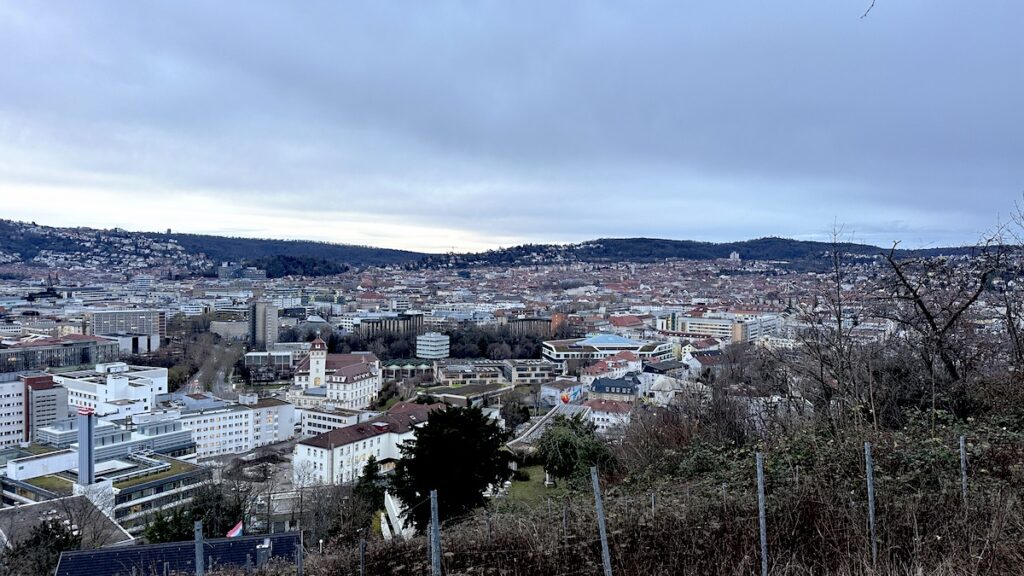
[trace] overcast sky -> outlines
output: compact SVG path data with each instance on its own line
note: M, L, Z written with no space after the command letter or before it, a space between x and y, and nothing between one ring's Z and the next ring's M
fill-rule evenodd
M926 247L971 242L1009 212L1024 186L1024 1L882 0L862 19L870 0L748 2L522 2L282 2L228 1L0 2L0 216L49 224L326 240L431 251L472 250L530 242L568 242L603 237L641 236L720 241L774 235L817 240L839 221L856 241Z

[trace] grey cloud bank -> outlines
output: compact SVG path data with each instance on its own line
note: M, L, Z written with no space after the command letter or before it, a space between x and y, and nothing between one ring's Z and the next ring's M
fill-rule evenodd
M1010 209L1024 187L1024 74L1024 40L1015 28L1024 18L1020 2L883 1L863 20L866 3L806 1L776 3L373 3L119 2L26 4L0 1L0 188L6 216L57 224L219 232L244 229L260 236L301 237L429 250L637 235L726 241L766 235L821 238L836 220L845 223L859 241L934 246L972 241ZM41 206L41 193L61 201Z

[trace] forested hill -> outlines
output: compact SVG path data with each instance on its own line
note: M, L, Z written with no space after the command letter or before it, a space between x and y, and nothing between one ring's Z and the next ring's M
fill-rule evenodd
M191 274L209 273L221 261L233 261L266 269L271 277L286 275L327 275L342 272L350 266L358 267L416 263L425 255L415 252L313 241L240 238L209 235L128 231L122 229L66 228L41 225L31 222L0 220L0 265L8 264L61 269L92 270L112 272L134 272L150 269L172 269Z
M269 276L298 275L316 276L336 274L353 267L396 265L427 268L438 267L513 266L578 262L648 262L669 259L709 260L728 257L734 251L744 260L779 260L815 267L825 262L831 243L774 238L722 243L644 238L599 239L576 244L530 244L477 253L455 254L425 254L419 252L312 241L245 238L180 233L134 232L119 229L61 228L0 219L0 264L27 264L44 267L128 271L144 269L171 268L190 273L210 273L220 261L234 261L266 269ZM839 245L844 253L867 257L877 256L884 248L862 244L847 243ZM898 252L900 256L968 253L970 249L960 247Z
M145 232L141 234L155 238L172 238L187 251L191 253L203 253L214 262L229 261L239 261L254 262L258 260L278 256L298 258L310 258L357 266L399 264L413 262L421 258L425 254L408 251L365 246L303 240L293 240L242 238L208 235L175 233L167 234Z
M508 266L560 262L648 262L669 259L692 260L706 260L728 258L734 251L744 260L803 262L823 261L833 248L832 243L769 237L752 240L721 243L645 238L600 239L572 245L536 245L530 244L472 254L431 255L424 258L424 264L458 266L504 265ZM916 250L896 250L900 257L967 254L971 251L970 247L950 247ZM889 250L878 246L853 243L842 243L838 246L844 254L872 257Z

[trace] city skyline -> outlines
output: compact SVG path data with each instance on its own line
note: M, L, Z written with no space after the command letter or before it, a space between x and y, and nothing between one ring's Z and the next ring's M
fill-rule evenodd
M309 6L302 11L267 5L38 5L0 4L0 47L9 58L0 73L0 187L5 217L54 225L315 240L432 252L476 251L525 243L569 243L604 237L651 237L721 242L769 236L825 240L836 222L855 243L928 247L971 244L1010 210L1021 193L1022 113L1014 98L1024 87L1024 42L1013 28L1024 8L1009 2L972 6L954 2L881 3L862 19L867 3L793 3L784 8L756 4L740 14L728 7L547 5Z

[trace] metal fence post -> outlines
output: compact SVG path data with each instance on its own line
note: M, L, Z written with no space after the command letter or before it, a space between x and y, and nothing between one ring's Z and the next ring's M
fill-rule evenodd
M604 572L604 576L612 576L611 560L606 527L604 509L600 489L597 467L591 467L591 476L595 500L595 506L598 520L601 543L602 543L602 557Z
M431 500L431 539L432 543L431 550L431 563L433 576L441 576L440 530L438 507L438 499L436 490L431 490L430 496Z
M768 554L767 541L766 518L766 505L764 471L764 460L762 452L756 452L756 465L757 487L759 515L759 529L761 560L761 576L768 576Z
M968 491L967 461L966 442L965 435L961 435L959 439L960 462L961 484L962 497L964 505L967 505Z
M563 540L567 543L569 538L568 525L568 507L567 502L563 501L562 520Z
M872 448L870 442L865 442L864 449L867 483L868 505L869 527L871 546L872 564L873 568L877 568L877 550L876 527L875 502L875 492L873 468Z
M194 522L195 557L195 572L196 576L204 576L205 572L203 548L203 524L202 519Z
M361 539L359 544L359 548L360 576L365 576L365 561L366 543L366 539Z

